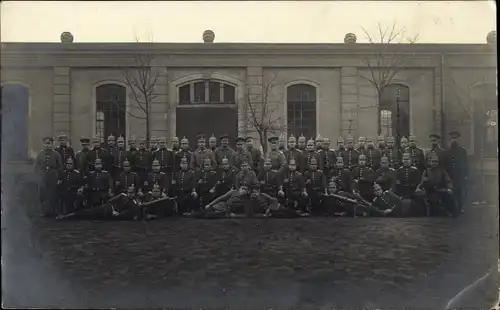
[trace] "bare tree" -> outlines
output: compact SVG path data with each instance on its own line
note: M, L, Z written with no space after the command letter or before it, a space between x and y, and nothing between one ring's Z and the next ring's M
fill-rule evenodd
M152 64L154 59L154 55L151 49L146 48L141 50L133 55L133 65L124 69L123 74L126 83L130 90L130 99L135 103L129 106L129 107L134 109L127 109L127 112L131 117L145 121L147 144L150 140L151 128L151 105L153 101L157 96L155 90L159 77L159 72L153 69ZM147 44L153 44L152 37ZM136 43L140 42L136 35Z
M275 86L276 74L274 74L268 82L263 83L261 93L252 93L251 88L248 89L245 110L245 122L247 123L248 133L257 133L262 147L263 153L267 153L267 144L268 138L272 135L282 134L286 130L287 126L283 124L284 118L280 110L281 104L277 104L283 101L283 93L277 101L272 100L272 96L274 92Z
M362 60L367 69L367 72L358 72L357 77L369 83L376 90L376 96L374 105L358 108L355 110L366 109L370 109L374 107L378 108L384 91L385 87L393 83L395 77L404 66L408 58L407 54L401 53L394 49L394 45L404 43L409 44L413 44L418 41L419 34L408 36L405 28L398 28L394 22L389 26L384 26L380 23L377 23L377 34L372 34L362 26L362 29L367 38L369 44L372 44L373 46L369 53L362 57ZM377 128L379 135L381 131L380 120L380 116L377 114ZM350 122L354 121L351 118Z

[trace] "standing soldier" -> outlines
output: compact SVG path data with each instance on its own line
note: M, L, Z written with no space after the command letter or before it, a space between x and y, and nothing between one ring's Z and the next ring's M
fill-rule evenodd
M150 152L153 153L158 150L158 139L154 136L150 138Z
M218 166L222 163L223 158L227 158L228 162L229 160L229 165L232 166L233 164L233 151L231 147L229 147L229 142L228 135L224 134L219 137L220 142L220 146L216 148L215 155L215 159Z
M363 154L366 148L365 143L366 145L366 138L362 136L361 135L358 139L357 145L357 151L361 154Z
M217 174L216 192L216 196L221 196L225 194L230 190L234 189L236 182L236 172L234 168L229 163L229 158L223 158L216 172Z
M166 174L160 171L160 165L158 160L153 160L152 165L152 171L148 173L147 177L143 180L139 192L146 193L152 190L154 185L158 185L160 189L163 193L166 193L168 187L170 182L169 182Z
M37 155L34 168L38 178L39 195L42 208L42 216L55 216L55 209L57 201L57 187L59 174L63 167L62 164L61 157L58 152L53 150L53 138L49 137L45 137L43 140L43 150Z
M308 196L305 185L305 182L302 174L296 170L296 163L293 159L289 164L280 171L280 188L278 192L278 196L281 197L282 205L288 208L294 209L303 214L307 214L307 202L306 200ZM314 143L313 148L314 150Z
M356 150L354 148L354 141L353 137L349 136L346 141L346 150L343 154L344 166L350 170L357 166L358 165L359 155L360 153Z
M412 166L412 161L410 153L404 153L402 156L402 166L396 170L396 178L395 193L404 199L415 199L415 195L417 188L421 181L422 174L420 172L416 167Z
M379 135L377 141L378 141L377 146L378 144L378 150L382 153L384 153L386 148L386 140L384 136L383 135Z
M387 139L387 144L382 154L386 156L388 158L389 162L389 167L393 168L394 169L398 169L401 165L401 159L400 148L395 145L395 140L393 136L388 136Z
M117 148L116 143L116 138L112 134L108 136L107 141L107 149L110 154L112 154L115 149Z
M336 167L334 172L332 176L332 178L336 183L336 185L340 191L342 191L352 193L353 189L353 181L351 172L349 169L345 168L344 163L343 157L339 155L336 160Z
M301 134L301 135L298 139L298 149L303 152L306 150L306 145L307 141L305 137Z
M115 181L115 185L116 193L126 193L128 189L132 186L134 190L138 189L141 183L139 177L136 173L131 170L131 163L127 160L126 159L123 163L123 171Z
M123 165L124 161L130 157L130 153L126 150L125 149L125 143L124 138L120 136L117 140L117 146L112 148L111 147L112 152L111 154L113 163L112 168L110 172L114 180L116 180L123 171Z
M180 171L180 163L181 159L185 157L187 159L188 163L188 170L191 166L190 162L192 158L192 153L189 149L189 142L187 138L183 137L180 142L180 147L179 151L176 152L174 156L174 167L175 171Z
M279 138L277 137L271 137L267 140L270 144L270 150L267 155L271 160L272 168L272 169L276 170L280 170L282 168L286 166L286 159L284 154L278 149L279 147L278 142L279 144Z
M318 134L314 141L315 141L315 148L317 152L318 150L318 153L321 149L322 151L323 138Z
M76 168L82 175L82 177L86 177L90 171L90 164L91 162L89 149L90 139L88 138L81 138L80 140L81 146L81 150L77 153L75 157L76 161Z
M174 153L174 154L180 150L180 146L179 139L178 137L173 137L172 140L172 150Z
M337 148L336 155L337 157L340 156L343 158L345 157L346 150L343 137L339 137L337 140Z
M194 172L189 169L188 157L182 157L179 163L180 169L176 173L175 177L172 181L172 183L177 199L179 213L183 215L189 215L193 211L194 203L198 196L196 189L196 182Z
M458 144L458 139L461 135L458 131L453 131L449 133L451 141L450 142L450 148L446 150L443 156L444 161L443 166L453 182L453 192L459 211L463 214L463 206L466 184L468 177L468 165L467 150Z
M267 157L264 161L263 166L257 176L258 182L259 180L260 188L261 192L271 196L276 197L278 189L278 172L272 169L271 159Z
M411 135L409 138L409 147L404 150L404 152L408 152L410 154L412 161L412 165L416 167L421 173L425 170L427 164L426 161L425 157L424 152L422 149L417 147L417 141L415 136ZM401 139L402 143L402 147L404 146L403 139Z
M322 147L319 152L320 153L320 157L323 163L323 167L322 171L324 172L326 177L329 178L335 167L336 155L335 151L332 149L330 149L330 139L326 137L324 137L322 141ZM325 187L326 189L326 185L325 183Z
M192 152L190 164L192 170L203 169L205 160L207 157L211 162L213 167L217 166L216 165L215 158L213 153L210 149L206 148L206 136L203 134L199 134L197 137L197 149L193 152Z
M258 185L258 183L256 175L250 168L249 162L246 159L242 161L240 171L237 173L236 178L235 187L238 188L243 185L245 185L249 187L250 188L256 188Z
M365 155L359 155L359 159L358 166L352 169L352 175L354 180L355 186L356 191L359 192L360 196L371 202L373 194L372 189L374 178L374 171L370 167L366 166L366 159Z
M442 165L444 163L443 159L444 151L440 146L439 140L442 138L438 135L436 134L432 134L429 136L431 144L431 149L426 153L425 160L426 164L428 164L430 157L431 154L433 153L438 156L439 162Z
M233 165L239 170L240 170L242 165L244 162L248 163L252 163L252 156L250 153L244 146L246 139L243 137L237 137L236 140L236 149L233 154Z
M259 149L254 147L253 145L253 141L252 137L248 136L247 138L246 136L246 143L247 149L250 153L252 158L251 167L256 173L259 171L262 164L262 153Z
M381 154L380 150L376 149L375 149L373 141L373 139L369 138L366 139L367 146L362 154L365 155L367 162L367 166L371 168L375 171L380 167Z
M203 162L203 166L195 171L195 178L197 185L196 191L199 196L199 202L196 209L198 210L208 204L214 199L215 195L217 179L217 173L213 169L213 163L211 158L205 157Z
M303 155L301 151L296 148L296 139L293 135L289 137L288 142L288 148L284 153L287 162L291 162L289 161L293 159L298 163L298 168L297 168L300 172L304 172L307 168L305 164Z
M278 150L282 152L283 152L287 149L286 142L284 135L283 133L279 138L278 145Z
M86 186L88 197L88 201L91 207L95 207L104 204L109 198L113 196L112 187L113 189L113 181L110 174L105 170L103 170L103 161L99 158L97 158L94 163L94 171L91 171L86 181Z
M318 164L316 159L312 157L308 170L304 172L303 176L305 181L306 187L310 201L311 210L316 214L320 214L321 212L320 208L322 204L321 201L322 195L326 193L327 185L327 179L325 174L322 170L318 170Z
M311 166L312 159L315 159L318 166L321 171L323 167L323 162L321 158L319 153L316 150L315 142L311 139L307 141L306 148L305 152L303 152L303 159L305 168L304 172L310 169L310 164Z
M59 154L63 163L66 163L68 158L72 158L73 160L75 159L75 155L74 151L72 147L68 146L67 140L67 136L63 133L58 136L59 143L59 147L55 149Z
M133 157L138 150L137 147L137 138L134 136L130 136L128 141L129 147L128 151Z
M109 170L108 166L110 166L111 162L111 157L108 151L107 150L102 148L101 145L101 139L97 136L92 139L93 147L89 152L91 168L92 170L94 169L93 164L95 163L96 159L101 159L102 161L103 169L105 170Z
M214 153L217 148L217 139L212 133L212 135L209 139L208 144L209 142L209 149Z
M152 161L152 154L146 148L146 138L139 138L139 149L134 156L130 156L132 157L132 161L135 165L135 171L139 176L140 179L143 180L145 179L151 167Z
M387 156L383 155L381 158L381 163L380 165L381 167L375 171L375 183L379 184L382 188L385 191L389 190L393 191L395 190L396 180L396 171L392 168L389 165L389 161Z
M173 172L174 156L173 152L167 148L167 141L165 137L161 137L158 141L159 141L159 149L153 153L153 160L158 160L158 161L160 165L160 171L166 173L170 179L171 177Z
M77 170L74 169L74 164L73 159L69 157L66 163L66 169L60 174L58 182L58 187L60 195L62 210L62 214L66 214L71 213L75 211L75 204L77 200L77 196L79 191L83 191L83 181L81 173Z

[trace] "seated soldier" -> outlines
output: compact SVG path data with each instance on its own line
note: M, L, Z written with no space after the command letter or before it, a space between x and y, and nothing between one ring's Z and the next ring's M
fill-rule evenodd
M260 185L260 192L269 195L273 197L277 197L278 187L278 173L276 170L272 170L271 158L266 157L264 161L263 166L257 177L258 181Z
M343 216L350 215L354 217L357 215L364 216L368 215L368 208L369 204L357 195L350 192L338 191L337 183L333 180L329 182L327 193L323 198L323 205L324 215Z
M236 172L234 168L230 166L229 159L225 157L221 159L221 164L217 172L216 196L221 196L225 194L231 190L235 188L236 178Z
M169 184L167 176L164 172L160 172L161 168L160 164L158 160L154 160L152 164L152 171L148 173L146 177L143 181L143 185L139 190L139 195L141 195L152 190L154 184L158 184L162 192L166 194L167 189Z
M205 217L233 217L245 215L246 211L246 205L248 205L250 201L249 195L250 189L247 185L242 184L238 190L231 190L223 195L218 197L210 203L205 206Z
M297 166L295 160L291 160L287 167L284 167L280 173L280 187L278 192L278 196L281 201L280 203L286 208L296 210L302 215L308 215L307 204L307 199L308 195L305 187L305 183L302 174L296 170Z
M365 199L371 201L373 198L373 193L372 189L373 183L374 173L372 169L366 166L366 157L363 155L359 155L358 160L358 166L354 167L352 171L353 179L354 177L355 191Z
M321 201L323 194L325 194L327 189L326 182L326 176L322 170L318 170L318 164L316 159L312 158L309 165L309 169L304 173L304 178L306 185L306 189L308 194L310 206L312 213L317 214L323 213L321 209L322 207Z
M394 192L396 183L396 174L395 170L389 167L389 160L387 156L383 155L380 160L380 168L376 170L375 175L375 182L381 186L383 191L392 190Z
M194 208L197 210L209 203L214 199L215 195L216 185L217 179L217 175L215 171L213 171L213 164L212 159L208 157L204 159L202 168L197 170L195 177L197 181L197 187L196 191L199 197L199 204Z
M123 193L128 192L129 186L133 186L134 190L135 190L139 187L140 183L139 177L137 173L133 172L132 173L131 165L128 159L123 162L123 172L121 173L116 181L115 185L115 189L117 193Z
M244 159L242 159L240 164L240 168L241 170L237 173L236 178L235 186L239 189L240 185L244 184L250 187L255 187L258 183L257 178L254 171L250 170L250 165L248 160Z
M163 217L175 215L176 213L175 203L172 200L168 199L167 195L161 191L161 186L158 184L154 184L151 191L147 193L145 201L141 206L144 216L146 220L154 219L158 217Z
M182 157L180 160L180 171L176 172L175 177L172 181L172 185L174 189L175 194L177 197L178 210L181 215L189 216L195 207L194 204L198 196L196 189L196 183L195 176L193 171L189 170L189 163L187 157Z
M335 170L333 174L332 173L332 178L336 183L337 187L339 191L348 192L352 192L353 190L353 184L352 175L350 170L344 166L344 160L342 156L338 156L336 160Z
M392 191L388 190L384 191L381 185L376 182L373 187L374 195L375 197L372 203L370 210L370 216L396 216L401 215L402 204L402 200L396 195Z
M91 171L88 176L85 183L85 187L87 191L88 203L88 207L93 207L101 205L114 195L112 191L113 183L112 178L108 172L102 169L103 167L103 163L101 159L97 158L94 163L94 171Z
M130 185L127 189L126 196L119 200L114 204L112 213L115 219L124 220L140 220L142 217L142 212L139 201L136 198L136 190L134 185Z
M60 194L61 206L61 212L58 213L66 214L74 212L77 208L76 209L76 204L80 201L79 197L83 190L83 181L82 176L80 172L74 169L73 161L72 157L68 157L66 164L66 169L59 175L58 186L58 190Z
M402 158L402 162L403 166L396 170L396 183L394 192L397 196L401 197L406 204L410 201L412 215L425 215L425 204L423 200L421 195L417 192L417 188L421 181L421 173L416 167L412 166L412 159L410 153L403 153Z
M457 217L459 213L456 207L452 191L452 183L451 179L447 173L439 164L439 159L437 154L431 154L429 160L429 167L424 170L421 183L418 187L424 190L430 204L431 214L436 215L440 213L441 207L443 207L450 216Z

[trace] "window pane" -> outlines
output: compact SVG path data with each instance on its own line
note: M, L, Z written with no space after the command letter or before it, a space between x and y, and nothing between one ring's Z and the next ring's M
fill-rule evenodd
M190 84L189 84L179 88L179 104L186 104L191 103L190 92Z
M231 103L231 104L236 102L235 93L235 87L232 86L227 84L225 84L223 85L224 97L224 103Z
M216 82L210 82L209 85L209 99L211 103L218 103L221 101L220 98L220 83Z
M196 82L194 85L194 102L199 102L197 103L204 102L205 102L205 82Z
M288 101L309 102L315 102L316 100L316 88L310 85L304 84L297 84L299 85L295 85L288 87L287 91L287 95Z

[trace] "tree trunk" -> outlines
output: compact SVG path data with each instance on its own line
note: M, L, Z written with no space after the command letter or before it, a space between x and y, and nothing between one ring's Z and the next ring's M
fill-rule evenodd
M268 139L267 135L267 131L262 132L260 131L259 130L259 135L262 148L263 152L263 156L265 156L267 153L267 139Z
M145 115L146 121L146 142L147 140L148 149L150 149L150 117L149 108L149 104L150 103L146 102L145 107L146 111Z

